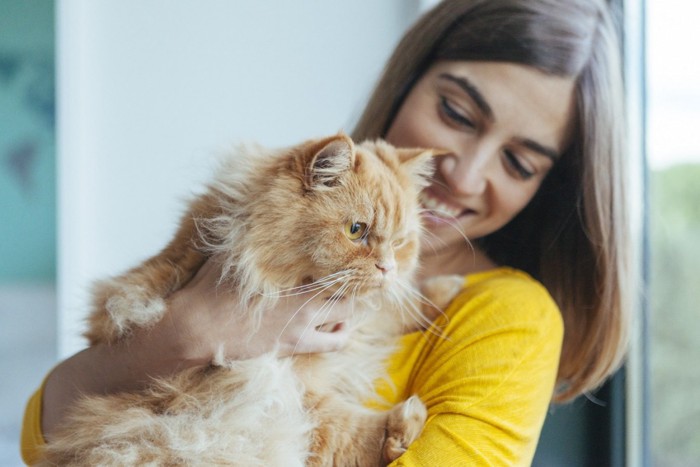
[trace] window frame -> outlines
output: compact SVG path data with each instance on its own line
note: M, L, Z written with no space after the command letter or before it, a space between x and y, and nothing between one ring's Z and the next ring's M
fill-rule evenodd
M613 439L618 438L624 442L624 465L648 467L651 463L649 424L649 335L648 328L649 302L644 291L648 290L649 276L648 180L649 176L646 145L647 110L646 99L646 0L611 0L613 7L622 12L620 24L622 28L626 110L630 180L628 193L632 236L630 240L634 248L635 257L633 264L639 277L630 339L629 351L622 382L611 382L620 385L612 404L624 407L624 419L613 424Z

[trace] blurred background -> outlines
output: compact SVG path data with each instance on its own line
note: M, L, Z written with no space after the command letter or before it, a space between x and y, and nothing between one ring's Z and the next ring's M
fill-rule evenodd
M697 26L700 21L700 3L692 0L647 0L647 147L649 162L648 210L650 249L649 327L650 409L650 439L654 465L679 467L700 465L700 335L700 145L698 141L700 126L700 62L697 58L700 41L697 34Z
M18 454L19 429L25 401L57 360L83 347L80 335L90 281L119 272L157 251L174 230L183 203L209 175L216 155L239 141L259 141L274 147L352 127L383 64L401 33L431 1L239 1L94 0L90 1L0 0L0 375L0 466L22 465ZM649 308L647 341L650 395L648 399L649 466L700 465L700 344L700 293L696 271L700 257L700 146L696 143L700 120L700 74L695 27L700 21L700 5L691 0L646 0L646 137L648 164ZM574 425L579 411L589 400L554 410L547 423L536 465L554 465L552 459L566 459L566 465L590 465L574 449L553 457L562 414Z
M24 402L57 358L56 256L56 197L55 65L54 2L34 1L0 0L0 376L0 466L21 466L18 447L19 429Z

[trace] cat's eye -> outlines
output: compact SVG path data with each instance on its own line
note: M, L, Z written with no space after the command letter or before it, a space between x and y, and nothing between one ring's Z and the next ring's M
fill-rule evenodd
M364 223L351 221L345 224L344 229L345 234L349 239L354 241L362 238L365 234L367 230L367 225Z

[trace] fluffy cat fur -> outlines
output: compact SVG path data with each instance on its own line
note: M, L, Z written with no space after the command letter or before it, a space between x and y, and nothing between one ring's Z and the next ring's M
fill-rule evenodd
M398 149L380 141L356 144L342 134L279 150L244 148L225 160L209 189L191 203L173 240L159 254L120 276L97 284L87 337L92 345L126 338L132 329L151 325L167 313L166 298L189 281L208 257L222 266L221 287L235 287L241 301L240 306L255 327L263 310L274 312L274 303L284 292L315 288L331 301L343 298L354 300L354 314L348 323L353 331L348 346L337 352L280 358L270 354L244 361L217 362L154 381L145 391L84 398L72 408L68 424L47 444L46 465L124 465L365 466L385 464L397 458L420 433L426 418L426 408L416 395L387 411L368 410L362 403L372 398L375 380L384 375L383 363L394 348L395 337L406 329L421 326L421 308L429 308L410 285L418 260L419 215L418 194L432 172L431 151ZM461 278L449 277L427 289L435 306L443 306L461 286ZM356 240L349 231L366 225L366 231Z

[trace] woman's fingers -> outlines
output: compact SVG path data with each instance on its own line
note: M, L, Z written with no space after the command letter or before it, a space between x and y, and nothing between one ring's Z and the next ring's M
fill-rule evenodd
M286 305L289 311L293 311L294 318L301 322L308 322L314 327L318 327L328 323L332 323L346 321L352 316L353 310L353 304L351 300L328 300L308 294L305 294L295 298Z
M278 340L279 344L278 352L282 355L325 352L338 350L346 344L349 334L349 327L345 323L350 319L353 309L352 305L349 300L331 301L307 294L288 299L282 299L279 309L270 312L278 312L278 317L284 321Z
M299 354L320 353L335 351L342 349L346 344L349 337L349 328L341 323L336 323L330 331L324 331L311 328L293 340L280 340L278 351L279 356L286 356Z
M185 288L177 292L171 303L175 309L172 317L181 318L177 324L187 337L193 337L184 344L204 351L219 354L223 352L222 358L235 360L254 357L275 350L281 355L325 352L337 350L344 346L348 338L350 328L346 324L353 311L352 301L345 299L332 299L330 293L309 292L280 298L271 309L262 312L260 324L256 326L255 320L241 306L235 293L224 284L219 283L221 270L216 260L207 260Z

